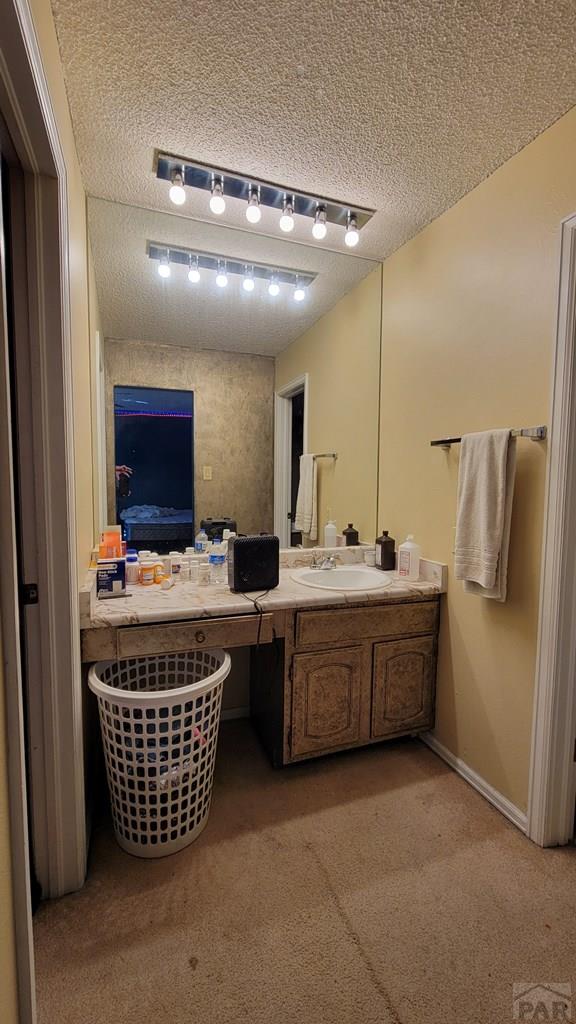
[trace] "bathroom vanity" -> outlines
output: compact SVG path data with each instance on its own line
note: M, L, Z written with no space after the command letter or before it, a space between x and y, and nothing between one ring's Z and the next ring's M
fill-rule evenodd
M350 594L301 586L288 568L283 568L279 586L254 604L254 595L234 594L225 586L200 587L181 583L169 591L135 586L130 597L103 601L85 600L82 636L83 662L129 658L214 647L251 648L250 705L252 721L274 765L278 766L429 729L433 727L440 586L431 582L405 583L392 573L387 589Z

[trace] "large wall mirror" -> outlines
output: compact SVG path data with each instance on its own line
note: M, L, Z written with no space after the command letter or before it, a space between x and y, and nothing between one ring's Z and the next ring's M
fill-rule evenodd
M366 542L376 536L376 497L380 345L381 278L379 264L354 254L210 221L96 199L88 199L88 220L94 271L92 289L95 482L95 529L109 522L121 522L131 546L162 551L191 544L202 522L233 523L238 533L278 532L283 546L322 543L324 522L333 517L340 532L352 521ZM317 537L296 528L295 516L301 453L317 454Z

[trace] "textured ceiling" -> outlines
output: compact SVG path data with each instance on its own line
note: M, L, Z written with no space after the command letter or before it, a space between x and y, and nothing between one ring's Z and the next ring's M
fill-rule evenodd
M263 4L258 0L197 0L192 6L179 0L118 0L52 0L82 170L89 194L168 210L167 187L151 173L155 147L311 192L379 210L362 233L360 247L366 256L384 258L576 103L576 6L573 0L298 0ZM206 216L204 194L184 209L188 216ZM243 215L231 205L225 216L232 222ZM269 217L255 233L274 228ZM341 245L342 229L330 241Z
M276 238L270 239L215 224L206 224L173 215L91 198L88 202L89 227L103 331L107 338L129 339L202 348L275 355L304 332L344 294L378 265L370 261ZM203 272L200 284L190 285L185 267L173 266L170 279L162 280L157 273L157 264L146 255L147 240L191 248L242 260L318 273L303 303L294 303L290 290L283 287L279 296L271 299L262 281L257 281L254 293L248 294L242 290L241 278L230 275L228 287L220 290L214 283L214 272Z

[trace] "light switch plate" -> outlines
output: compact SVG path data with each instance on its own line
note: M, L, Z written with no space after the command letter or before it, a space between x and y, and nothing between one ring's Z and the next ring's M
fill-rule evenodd
M206 465L203 468L203 481L212 481L212 466Z

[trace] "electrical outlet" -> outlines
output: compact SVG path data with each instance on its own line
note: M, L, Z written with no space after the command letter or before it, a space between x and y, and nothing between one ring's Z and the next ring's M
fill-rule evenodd
M212 481L212 466L204 465L203 468L203 481Z

